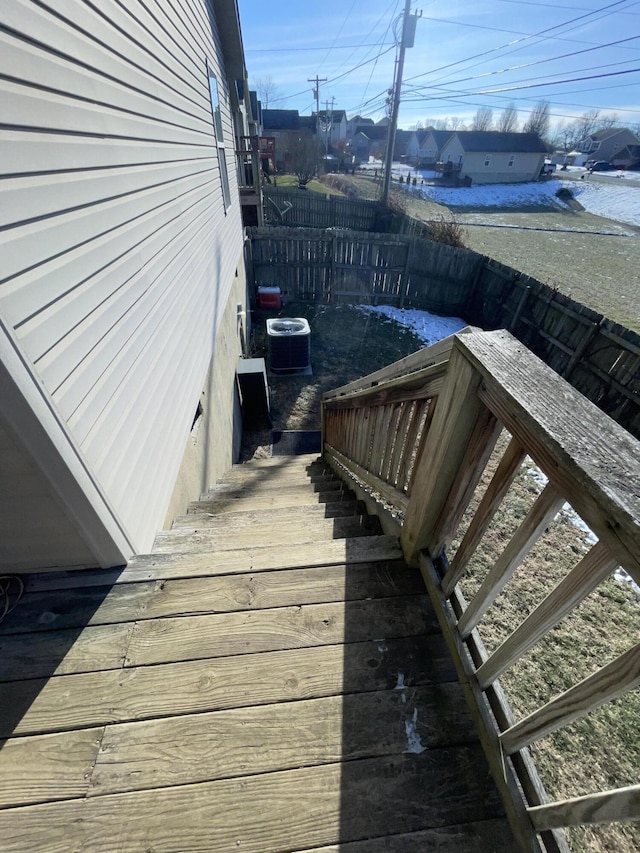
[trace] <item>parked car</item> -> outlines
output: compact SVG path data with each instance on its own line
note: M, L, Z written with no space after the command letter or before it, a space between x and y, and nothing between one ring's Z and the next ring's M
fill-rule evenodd
M541 176L545 175L549 175L555 173L556 169L556 164L552 163L549 161L545 161L541 168L540 174Z
M616 170L617 167L610 163L606 161L597 161L589 165L588 163L587 166L591 171L607 171Z

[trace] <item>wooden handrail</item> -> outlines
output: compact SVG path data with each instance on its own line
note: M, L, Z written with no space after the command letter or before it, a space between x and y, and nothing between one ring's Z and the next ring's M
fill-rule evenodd
M505 761L509 761L529 799L524 814L518 806L507 810L522 847L539 832L546 851L566 850L555 828L598 820L625 820L638 813L637 788L603 792L565 802L547 803L526 746L640 684L640 649L637 645L518 721L513 718L497 681L621 565L640 584L640 444L507 333L470 330L326 395L323 404L324 454L331 464L365 495L370 507L378 511L387 532L399 532L405 560L421 569L464 683L471 679L467 693L494 776L505 797L515 796L513 783L504 784ZM597 542L492 654L478 655L477 629L519 565L566 501L597 536ZM467 605L458 586L528 454L549 481ZM502 426L512 435L511 439L449 565L447 551L478 484ZM493 715L480 708L483 695L489 696Z

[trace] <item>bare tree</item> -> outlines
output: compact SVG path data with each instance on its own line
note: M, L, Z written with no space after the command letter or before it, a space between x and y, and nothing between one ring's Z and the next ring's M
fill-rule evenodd
M322 151L320 146L316 140L309 134L304 134L292 140L289 149L291 171L295 174L298 179L298 186L303 189L311 179L317 175L322 158Z
M254 84L258 97L262 104L263 108L268 109L273 102L278 100L281 96L280 90L273 80L272 75L267 75L255 79Z
M486 131L491 130L493 123L493 109L486 107L480 107L477 111L472 122L472 126L471 129L477 131Z
M454 131L462 128L463 124L461 118L457 116L452 116L449 122L449 128Z
M536 133L544 140L548 134L550 123L550 106L548 101L540 100L536 105L531 112L522 129L523 133Z
M610 113L610 114L601 118L599 122L599 130L615 128L619 126L620 122L620 118L618 113Z
M496 130L503 132L517 132L518 122L517 111L514 103L512 102L503 110L496 123Z

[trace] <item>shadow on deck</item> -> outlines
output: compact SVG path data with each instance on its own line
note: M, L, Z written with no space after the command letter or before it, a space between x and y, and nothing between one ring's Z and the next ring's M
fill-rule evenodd
M159 551L136 559L123 571L32 576L16 609L0 624L1 677L0 824L4 851L92 850L151 851L340 851L344 853L433 850L479 853L516 849L419 572L404 565L396 539L379 534L340 485L315 464L288 471L286 461L256 468L249 483L231 478L158 540ZM298 477L313 474L304 486Z

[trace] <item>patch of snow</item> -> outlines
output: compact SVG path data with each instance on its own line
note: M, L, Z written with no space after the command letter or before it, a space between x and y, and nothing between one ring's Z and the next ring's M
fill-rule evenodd
M408 689L404 682L404 673L399 672L397 676L397 683L394 690L399 691Z
M441 317L428 312L415 309L402 309L389 306L375 306L364 304L355 306L360 310L378 314L388 317L404 327L412 330L424 344L428 345L436 342L459 331L468 324L460 318L454 317Z
M589 213L633 225L640 225L640 187L626 183L640 177L637 172L609 172L601 174L619 179L617 183L594 181L587 178L580 181L564 181L558 178L537 182L509 184L489 184L455 188L429 185L437 174L428 170L416 170L396 162L392 173L395 177L416 178L416 185L405 183L405 188L413 192L418 192L431 201L451 207L495 207L505 209L510 207L537 206L555 207L558 203L556 193L559 188L566 187L571 189L575 197ZM583 168L571 166L570 171L587 174Z
M406 753L417 754L423 753L427 748L422 745L420 736L417 730L417 725L418 713L417 708L415 708L411 719L405 720L405 728L407 739L407 746Z
M527 469L527 474L532 477L541 490L546 487L549 481L545 474L537 467L532 467Z
M636 593L640 595L640 587L626 571L621 568L617 568L614 574L615 579L620 582L629 584Z

